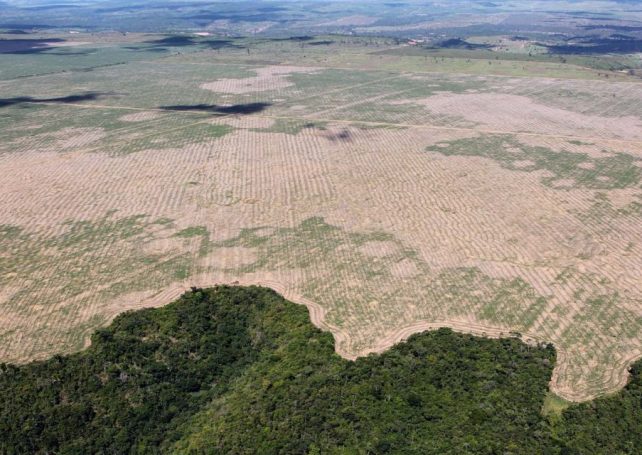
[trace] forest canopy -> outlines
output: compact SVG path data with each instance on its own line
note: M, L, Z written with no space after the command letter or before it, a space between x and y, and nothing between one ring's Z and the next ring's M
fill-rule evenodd
M541 412L555 360L555 349L550 345L530 346L515 338L495 340L458 334L446 329L418 334L384 353L348 361L335 354L333 336L312 326L306 308L293 304L267 288L220 286L208 289L194 289L163 308L127 312L93 335L91 346L83 352L19 366L4 364L0 366L0 454L48 453L213 453L371 454L388 453L451 454L636 454L642 446L642 366L635 364L629 385L617 395L570 407L560 415L543 416Z

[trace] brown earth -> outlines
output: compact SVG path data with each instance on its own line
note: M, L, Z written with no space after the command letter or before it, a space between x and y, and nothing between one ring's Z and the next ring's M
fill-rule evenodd
M464 118L473 126L451 127L440 124L365 122L359 127L348 120L333 120L339 109L358 109L359 99L313 113L329 123L292 133L262 132L285 118L268 115L216 118L198 122L231 125L235 130L219 138L202 136L173 147L159 148L150 140L147 149L125 156L101 153L105 131L98 128L60 129L51 143L11 152L0 153L0 307L0 360L18 362L81 349L89 334L124 310L167 304L191 286L207 286L219 283L261 284L273 287L288 298L308 306L314 323L334 333L338 352L348 358L383 350L414 332L443 326L485 336L507 336L518 331L526 341L555 343L559 358L551 383L552 391L569 400L585 400L623 386L630 363L642 355L642 279L642 233L636 205L642 198L639 183L626 188L595 190L577 185L573 176L562 175L550 186L542 182L552 171L528 171L533 161L517 160L513 170L482 156L448 156L425 149L440 143L446 151L450 142L505 131L519 144L587 154L588 158L614 157L617 152L642 157L640 120L631 115L620 119L568 110L523 96L497 93L437 94L420 102L435 113ZM318 70L298 67L262 67L253 78L221 79L202 86L217 93L244 94L293 87L288 74ZM146 110L119 117L129 123L127 133L136 133L136 122L155 119L155 113ZM177 125L155 133L157 141L174 138L184 126ZM125 148L130 137L115 133L109 138ZM569 139L584 134L584 143ZM377 95L361 100L381 102ZM289 120L308 121L304 115Z

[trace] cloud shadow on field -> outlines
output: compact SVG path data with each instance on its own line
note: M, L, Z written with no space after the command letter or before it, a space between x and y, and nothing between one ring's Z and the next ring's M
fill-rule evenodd
M244 47L233 43L233 41L228 39L204 39L195 37L179 35L174 35L158 39L144 42L145 47L133 46L127 48L131 50L146 50L161 49L166 50L170 47L178 47L199 46L214 50L226 48L240 49L244 49Z
M26 55L33 54L44 54L60 56L68 56L89 55L96 50L87 48L79 49L75 46L65 46L60 44L68 42L68 40L61 38L25 38L5 39L0 39L0 54ZM16 29L8 32L2 32L6 34L30 34L21 30Z
M0 98L0 108L8 107L27 103L31 104L46 103L76 103L84 101L91 101L100 99L109 96L114 96L110 93L90 92L89 93L63 96L65 97L41 98L36 98L27 96L8 98Z
M581 54L607 54L611 53L618 54L625 54L638 53L642 52L642 40L636 37L619 34L613 34L608 37L595 37L591 36L585 37L575 37L565 44L551 45L545 45L549 53L554 54L564 54L568 55Z
M64 42L68 40L59 38L41 39L26 39L0 39L0 54L28 54L41 53L47 51L55 50L55 44Z
M316 41L307 43L307 45L312 46L321 46L334 44L336 42L333 40L322 40L320 41Z
M3 34L10 35L29 35L30 33L26 31L17 29L10 29L12 30L7 30L3 32Z
M225 106L225 105L198 104L192 105L179 105L161 106L160 109L171 111L189 111L208 112L216 114L230 114L247 115L261 112L271 105L271 103L259 102L254 103L238 104Z
M463 39L459 38L454 38L441 41L434 48L452 49L461 49L472 50L485 49L489 49L493 46L486 44L481 44L471 43Z

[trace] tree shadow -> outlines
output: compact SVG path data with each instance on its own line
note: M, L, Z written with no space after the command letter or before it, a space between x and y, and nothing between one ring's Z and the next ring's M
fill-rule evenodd
M226 106L207 104L161 106L161 109L169 111L188 111L207 112L217 114L223 114L227 115L231 114L240 115L247 115L261 112L271 105L271 103L259 102L254 103L238 104Z

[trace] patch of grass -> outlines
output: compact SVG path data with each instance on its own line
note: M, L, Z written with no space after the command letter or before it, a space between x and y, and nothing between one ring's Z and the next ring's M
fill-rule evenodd
M89 246L91 243L109 238L110 241L123 240L136 236L139 236L144 233L146 215L142 214L121 218L115 218L110 214L97 221L68 221L62 224L69 227L67 232L56 238L46 242L46 245L60 249L73 247L83 245Z
M403 123L412 122L416 119L424 117L426 112L424 107L416 104L400 104L396 105L385 103L383 106L381 101L372 102L365 100L358 104L349 106L344 108L340 107L330 112L319 114L331 120L341 120L359 122Z
M29 150L48 149L59 152L82 150L113 155L124 155L151 149L161 149L178 147L197 142L203 142L221 137L231 132L234 128L228 125L206 123L213 117L208 114L189 112L158 112L156 118L142 121L126 121L121 118L132 113L130 110L114 108L82 108L60 105L55 106L29 105L27 109L13 107L9 111L12 121L4 126L0 122L0 130L4 139L0 152L13 153ZM88 140L77 145L67 140L87 134ZM24 128L28 128L29 134L25 134Z
M271 126L267 128L256 128L251 130L254 131L268 133L281 133L285 134L296 135L306 129L316 129L323 130L326 128L327 122L295 119L277 118Z
M205 236L210 234L205 226L192 226L194 227L189 227L182 230L174 234L175 237L190 238L200 236Z
M174 222L174 220L170 218L162 217L153 221L152 224L164 225L168 226L172 226Z
M602 223L604 229L609 231L611 222L618 219L637 218L642 218L642 193L636 195L637 200L631 202L622 207L616 208L610 200L607 193L599 192L594 195L591 207L585 210L576 212L576 216L581 220L585 222L594 222L598 221Z
M77 46L73 49L53 48L47 52L35 54L3 54L3 66L0 69L0 80L22 79L29 76L74 72L90 72L97 69L143 60L154 59L168 55L168 52L159 53L149 49L128 49L128 45L105 45Z
M177 268L174 269L173 278L177 279L178 280L183 280L190 276L190 268L187 264L186 266L181 266Z
M7 224L0 224L0 242L4 241L13 240L17 239L23 232L23 227Z
M329 308L327 319L351 331L359 344L364 345L372 332L372 320L366 320L365 315L375 312L381 315L376 322L382 329L392 324L401 324L419 319L445 319L472 313L491 323L510 324L519 330L526 331L541 313L547 300L536 293L532 287L522 280L493 279L476 268L451 268L435 273L413 248L409 248L389 233L375 231L366 233L349 232L328 224L321 217L307 219L295 228L274 228L269 235L257 235L261 229L242 230L238 237L214 245L220 247L244 247L257 249L257 260L253 264L240 267L235 272L240 274L266 270L297 270L304 274L301 290L304 296ZM404 306L386 305L387 300L423 302L411 312ZM370 242L381 242L386 253L378 253L376 244L372 243L373 255L368 254ZM408 279L400 283L394 273L409 273ZM408 272L395 272L401 262ZM331 268L320 267L319 264L332 264Z
M124 155L138 152L146 150L160 150L183 147L190 144L205 142L222 137L230 133L236 129L231 126L223 124L211 124L206 122L208 115L200 115L196 121L192 113L184 118L179 122L179 126L167 131L158 128L140 138L135 137L131 140L126 142L120 142L116 141L107 146L99 149L113 155ZM181 127L180 123L184 123Z
M568 140L567 142L570 144L580 146L594 145L591 143L589 143L577 140Z
M566 409L572 405L572 403L560 397L549 391L546 393L543 405L541 411L542 416L547 417L550 419L558 419Z
M0 249L7 254L0 254L0 283L11 288L22 282L21 289L4 303L4 310L20 317L24 321L29 321L41 312L48 315L50 306L57 305L57 312L64 309L68 315L61 324L27 323L17 324L18 332L30 334L36 340L49 340L39 348L49 353L54 345L57 351L67 352L80 347L88 328L94 328L104 315L101 311L80 311L87 303L89 289L93 290L92 297L102 302L109 302L125 294L164 287L175 281L181 281L196 273L198 268L192 253L172 250L156 253L147 251L145 246L159 237L171 237L174 226L170 219L151 220L144 214L118 218L117 212L111 212L96 220L69 221L63 224L67 231L55 236L45 237L36 233L27 233L14 226L3 226L0 230ZM178 232L178 237L202 236L201 248L203 256L207 254L209 235L202 226ZM38 295L37 304L33 303L33 295ZM16 355L25 355L17 351Z
M639 185L642 174L642 169L635 164L640 159L624 153L618 153L600 158L595 158L583 153L564 151L557 152L545 147L521 144L513 135L483 135L479 137L463 139L439 144L427 148L427 151L439 153L448 156L480 156L496 161L504 168L521 172L546 171L553 175L541 178L542 183L555 188L558 182L570 179L573 183L569 186L593 189L620 189Z
M195 226L186 228L174 234L175 237L188 238L201 237L201 241L198 252L198 257L205 257L210 252L211 248L210 236L209 232L205 226ZM186 276L182 278L186 278Z
M323 93L329 90L346 87L375 82L382 77L381 73L368 72L329 68L324 70L312 73L293 73L287 76L287 79L295 85L296 89L302 93L319 94L314 96L323 96Z
M363 130L404 130L409 128L405 126L387 125L383 125L371 124L355 122L350 125L351 126Z

